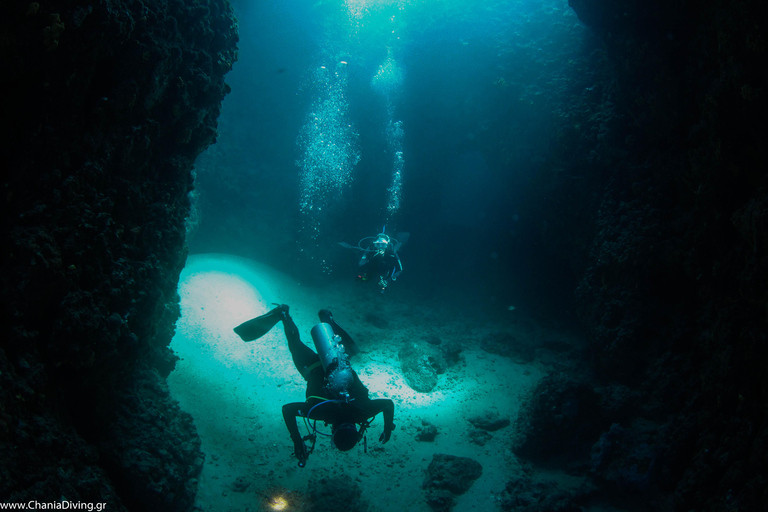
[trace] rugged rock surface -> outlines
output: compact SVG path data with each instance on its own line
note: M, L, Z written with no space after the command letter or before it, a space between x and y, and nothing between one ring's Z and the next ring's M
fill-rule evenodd
M132 510L152 510L160 507L165 510L189 510L196 492L197 482L195 478L202 468L204 458L200 451L200 441L190 415L180 410L177 403L169 395L165 381L154 370L144 369L136 372L132 381L115 394L115 409L106 419L110 427L109 435L102 436L102 440L98 447L105 465L116 483L118 492Z
M53 0L46 2L4 2L0 8L0 47L2 55L3 117L0 152L4 167L2 216L0 364L0 500L61 499L108 503L110 511L136 505L145 510L184 510L195 493L194 475L200 464L199 439L188 417L171 401L161 379L172 370L175 360L168 348L179 312L176 284L185 260L185 221L190 211L191 169L197 154L214 141L221 100L228 90L223 78L235 59L236 24L227 0L132 0L80 1Z
M427 469L427 474L422 486L425 491L426 500L430 507L437 512L447 512L453 508L456 497L465 493L482 474L483 468L477 461L469 458L443 454L435 454Z
M491 432L501 429L510 425L510 421L509 418L503 417L496 411L485 411L487 412L470 417L468 421L476 428L484 431Z
M588 489L575 491L560 489L556 482L547 482L533 483L527 475L522 477L510 480L501 494L501 510L508 512L583 512L582 504L586 502L589 495Z
M480 346L483 350L489 353L511 358L521 364L529 363L534 360L536 350L539 346L539 341L531 336L516 334L505 332L493 332L482 338Z
M600 398L588 384L576 381L561 373L547 375L533 390L520 411L515 425L517 433L513 449L517 455L542 463L564 462L586 456L593 444L598 438L605 421L600 408Z
M438 375L445 373L448 365L442 351L435 345L421 342L417 343L407 342L401 349L398 354L402 372L407 383L411 388L418 392L427 393L431 391L438 385Z
M426 420L422 418L421 422L421 426L417 427L417 433L415 437L416 441L427 442L433 442L439 433L439 431L437 427Z
M552 156L564 173L546 188L559 207L556 212L540 209L526 214L541 219L540 241L553 251L570 254L564 262L579 281L576 293L579 319L590 329L590 358L578 378L590 385L637 390L631 407L602 398L596 411L601 418L584 438L578 455L572 451L569 464L590 464L590 457L582 445L592 442L592 467L599 479L624 488L648 488L641 500L658 510L757 510L765 507L765 488L768 481L768 391L764 377L768 372L768 317L765 311L768 269L768 166L766 116L768 112L766 48L765 12L761 2L713 0L695 3L569 0L582 21L591 27L601 42L590 55L591 84L576 98L558 137L561 154ZM521 412L523 429L538 423L557 440L564 405L578 388L549 381ZM645 428L656 424L652 436Z
M335 512L342 510L353 512L364 512L369 509L367 501L362 498L362 490L352 477L345 475L336 476L310 481L306 503L306 509L310 512Z
M622 489L644 482L625 470L635 464L650 485L642 498L656 510L761 510L768 477L768 353L766 299L768 276L767 83L764 4L756 0L706 0L695 2L569 0L582 21L592 28L599 43L588 46L553 130L554 148L526 191L531 200L520 206L519 217L538 220L526 229L527 244L509 244L510 258L535 246L549 273L559 261L558 277L577 282L578 317L592 335L583 374L548 378L522 410L520 453L551 460L554 454L566 454L565 463L592 470L597 480ZM174 362L166 348L178 313L175 284L184 260L184 220L189 211L190 167L199 150L213 140L218 105L226 89L222 77L234 59L235 26L225 0L53 0L46 2L3 2L0 7L0 42L3 125L0 140L3 176L0 335L0 498L21 501L50 495L110 504L110 510L125 510L121 495L133 482L107 464L99 447L115 446L116 415L138 375L169 372ZM183 415L169 407L160 420L192 443L179 454L194 453L195 436L184 426ZM494 124L502 145L515 134ZM533 506L543 491L518 506ZM151 474L135 472L149 487ZM659 453L643 451L650 440ZM645 427L659 425L652 439ZM514 484L509 496L523 492Z

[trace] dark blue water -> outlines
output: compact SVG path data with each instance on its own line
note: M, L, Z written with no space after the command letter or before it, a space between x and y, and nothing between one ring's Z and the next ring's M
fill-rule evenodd
M234 2L240 25L239 60L227 80L233 90L223 105L218 143L197 161L197 185L200 225L190 245L193 252L227 252L250 256L309 278L351 277L357 256L340 248L338 241L353 243L386 227L388 232L409 231L412 237L403 249L404 281L424 290L471 287L490 299L508 302L527 300L540 289L569 288L556 256L536 252L541 229L535 211L546 207L542 187L555 165L551 159L560 126L574 95L590 85L583 71L587 32L564 0L479 2L426 0L379 2L308 1Z

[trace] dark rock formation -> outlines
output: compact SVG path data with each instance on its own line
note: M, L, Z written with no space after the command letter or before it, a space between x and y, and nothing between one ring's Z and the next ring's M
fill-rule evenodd
M115 405L114 410L105 419L109 427L109 434L102 436L98 447L105 467L113 476L117 490L129 508L136 510L152 510L160 507L166 510L186 510L190 508L196 492L197 483L195 478L203 467L203 456L200 451L200 441L190 415L180 410L177 403L170 397L164 380L153 369L136 370L132 381L117 392L113 398Z
M421 421L422 425L419 427L417 427L417 431L416 440L423 442L433 442L439 432L437 427L426 420L422 419Z
M559 488L555 482L547 482L533 483L528 475L523 475L522 477L513 479L509 481L501 495L501 510L508 512L583 512L584 508L581 506L589 494L588 490L569 491Z
M591 454L591 468L598 476L617 488L617 492L641 492L646 491L655 477L656 461L657 456L660 451L657 447L658 431L658 425L648 423L642 430L637 426L632 429L626 429L617 424L613 424L606 432L602 434L598 442L593 446Z
M483 468L477 461L469 458L443 454L435 454L427 469L427 474L422 486L425 491L427 502L435 512L447 512L453 508L456 497L465 493L482 474Z
M480 340L480 348L489 353L509 358L519 364L526 364L535 360L550 367L564 370L576 364L583 358L582 354L584 342L574 334L565 335L554 332L538 332L535 328L516 328L511 332L490 332Z
M480 342L480 347L486 352L511 358L521 364L529 363L535 359L535 352L538 347L537 340L530 336L515 334L507 332L493 332L482 338Z
M485 444L493 438L492 434L485 430L477 429L471 429L469 433L470 442L479 446L485 446Z
M190 419L169 398L163 380L176 361L168 348L179 312L176 285L185 261L185 221L190 210L191 170L196 156L215 139L220 102L228 90L222 78L235 61L236 25L227 0L132 0L82 1L53 0L46 2L5 2L0 9L0 46L2 55L3 117L0 152L4 167L2 214L0 371L0 500L25 501L36 499L107 502L110 510L185 510L195 496L195 475L201 465L200 443Z
M580 280L576 293L580 318L591 334L589 372L594 370L595 384L635 390L640 395L613 402L605 397L595 405L600 421L591 421L588 436L594 444L592 467L600 479L624 488L649 489L637 500L656 510L764 510L768 477L768 386L768 320L765 291L768 287L768 132L764 120L768 111L765 23L765 6L758 1L650 2L590 0L569 0L582 21L593 29L601 44L589 54L592 84L576 97L559 138L561 154L552 157L564 171L560 186L550 183L552 195L559 197L556 215L543 210L536 212L548 227L539 240L556 252L567 246L572 273ZM555 441L559 432L547 417L560 412L577 388L568 385L533 396L523 412L523 422L541 423ZM588 464L589 454L572 452L570 464ZM571 223L557 223L565 216L575 220ZM645 427L656 425L653 435Z
M586 456L593 444L598 438L605 421L601 413L599 396L588 384L576 381L561 373L548 375L535 387L521 409L516 423L517 435L513 450L520 456L542 463L562 462Z
M336 477L323 478L309 481L308 496L305 502L307 512L336 512L342 510L352 512L364 512L368 510L368 502L362 498L362 489L349 475L341 475Z
M491 432L498 430L510 425L510 421L509 418L503 417L496 411L485 411L487 412L470 417L469 421L475 428L486 431Z
M513 462L509 466L509 478L504 489L498 496L500 507L504 512L583 512L591 497L595 494L597 487L586 479L581 482L575 479L571 480L559 478L550 473L538 474L530 464Z

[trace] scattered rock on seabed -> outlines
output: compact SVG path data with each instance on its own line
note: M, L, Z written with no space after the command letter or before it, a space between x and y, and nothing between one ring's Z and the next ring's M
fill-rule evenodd
M510 421L509 418L503 417L496 411L487 411L483 413L469 418L469 421L475 428L489 432L495 431L510 425Z
M465 493L482 474L483 469L480 463L470 458L443 454L435 454L427 469L427 475L422 485L425 492L426 500L430 507L436 512L448 512L454 507L456 497Z

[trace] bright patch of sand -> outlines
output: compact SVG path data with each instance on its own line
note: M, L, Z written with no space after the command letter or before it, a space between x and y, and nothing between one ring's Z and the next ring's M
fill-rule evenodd
M509 448L513 425L495 432L484 447L472 443L468 434L472 427L466 418L493 409L514 422L522 397L544 374L538 363L522 364L481 350L478 343L486 333L505 330L505 325L473 325L473 319L442 312L440 304L402 304L402 299L378 294L374 289L345 282L322 289L304 287L288 276L248 259L215 254L190 257L179 283L182 312L171 347L182 358L168 380L172 394L194 418L207 459L200 477L196 508L205 511L250 511L273 510L266 505L279 488L302 497L310 480L344 473L358 482L373 511L429 512L421 487L427 466L436 452L471 457L483 465L483 474L466 493L457 500L455 511L486 511L498 509L495 503L511 474L519 472L519 463ZM244 343L232 330L237 324L270 310L273 303L288 303L305 343L312 346L309 330L318 322L317 311L326 307L333 312L335 320L351 334L363 352L351 361L372 396L394 400L396 429L389 443L382 445L377 441L384 422L378 417L368 430L366 454L362 443L346 454L335 450L328 439L318 435L317 446L304 469L298 467L281 413L282 404L304 400L304 382L292 363L281 324L257 341ZM400 369L397 353L406 340L423 340L430 336L462 344L461 361L439 377L438 387L431 393L418 393L407 386ZM440 430L434 442L421 442L414 439L425 419ZM371 313L388 320L388 328L380 329L366 320ZM248 484L244 491L236 491L239 482ZM392 286L406 286L400 280ZM284 510L294 510L289 503Z

